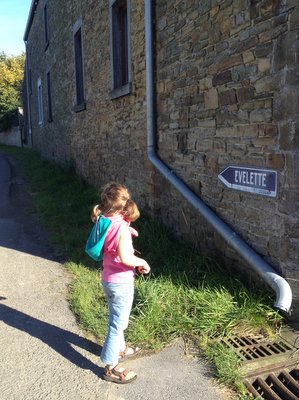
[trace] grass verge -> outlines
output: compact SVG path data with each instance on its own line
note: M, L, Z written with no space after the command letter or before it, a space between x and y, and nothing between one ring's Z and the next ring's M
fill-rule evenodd
M190 338L200 344L201 351L215 366L219 381L238 391L240 398L245 399L246 393L238 368L238 360L235 354L219 342L223 336L233 333L251 333L268 335L274 332L281 322L281 317L272 307L273 302L272 293L253 286L247 287L230 271L198 253L187 244L179 241L172 236L166 228L142 213L137 225L140 234L135 246L149 262L152 268L151 278L141 277L136 280L135 300L131 320L127 332L127 340L149 349L159 349L178 337ZM72 173L68 167L63 168L41 158L38 154L31 150L0 146L0 151L12 156L22 168L31 188L36 208L53 241L67 256L69 260L64 264L73 275L70 291L70 305L82 327L102 341L106 333L107 319L107 308L100 282L100 265L92 261L84 252L85 241L92 226L89 215L92 207L97 201L97 190Z

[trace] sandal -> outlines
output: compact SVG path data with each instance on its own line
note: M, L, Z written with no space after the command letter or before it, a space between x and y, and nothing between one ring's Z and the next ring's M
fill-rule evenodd
M120 352L119 357L119 363L124 361L126 359L135 357L137 353L139 353L141 349L139 347L135 347L129 346L127 345L124 351Z
M134 372L127 369L122 368L116 369L116 367L112 368L111 368L107 365L103 374L103 379L107 381L116 383L123 384L129 383L133 381L137 378L137 374Z

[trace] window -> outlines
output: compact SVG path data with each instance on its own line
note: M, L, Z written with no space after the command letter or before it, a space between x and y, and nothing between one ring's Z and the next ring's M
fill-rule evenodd
M111 43L112 55L111 53L112 65L112 98L118 97L127 94L131 92L131 62L130 39L130 0L110 0Z
M53 121L52 106L51 86L51 80L50 71L48 71L47 74L47 88L48 106L48 122L52 122Z
M38 121L39 125L42 125L43 123L43 110L42 93L42 85L40 77L37 82L38 98Z
M74 26L73 33L74 31L74 45L75 67L76 93L76 104L74 110L77 112L82 110L86 108L85 104L84 83L83 57L82 34L82 22L80 18Z
M44 23L45 41L45 51L48 48L49 42L48 22L48 5L46 1L44 8Z

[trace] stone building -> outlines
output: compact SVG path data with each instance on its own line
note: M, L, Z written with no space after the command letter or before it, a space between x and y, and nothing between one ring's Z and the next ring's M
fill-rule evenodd
M289 283L293 292L293 316L297 310L296 303L299 298L299 237L298 214L299 192L299 131L298 98L299 70L298 63L299 5L297 0L167 0L159 2L132 0L33 0L24 37L27 57L27 123L33 146L49 159L75 166L77 172L94 185L101 185L110 180L124 181L131 189L140 204L176 232L209 254L229 260L237 267L247 268L247 261L194 207L153 164L148 157L149 113L157 153L169 169L170 175L174 174L269 265ZM148 96L148 52L152 45L154 82L153 97ZM146 34L149 24L152 29L152 41L147 48ZM149 4L153 3L153 17L144 14ZM154 106L149 108L150 100Z

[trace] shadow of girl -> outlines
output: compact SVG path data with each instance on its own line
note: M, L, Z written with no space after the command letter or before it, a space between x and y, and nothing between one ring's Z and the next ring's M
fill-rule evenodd
M101 346L87 339L76 334L58 327L37 319L3 304L0 304L0 321L14 328L27 333L32 336L40 340L49 346L68 360L80 368L84 369L88 369L98 376L102 376L103 369L89 360L72 347L75 346L79 347L91 353L99 356L101 351Z

